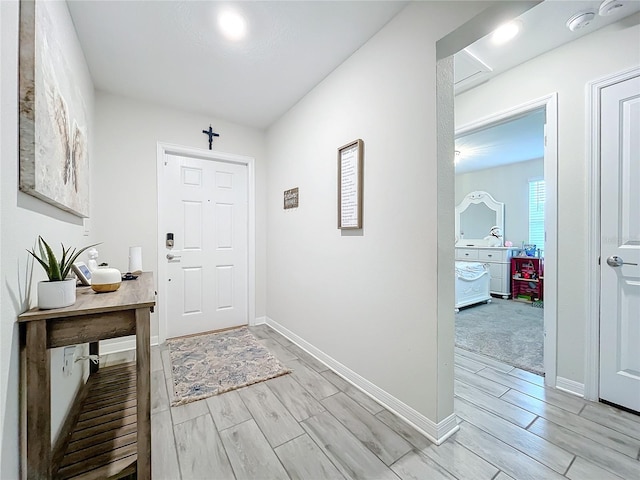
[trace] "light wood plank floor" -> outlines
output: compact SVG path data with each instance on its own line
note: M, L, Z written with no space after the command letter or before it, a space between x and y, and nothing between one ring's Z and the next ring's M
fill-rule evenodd
M152 348L152 466L154 479L302 479L306 480L341 479L469 479L474 480L545 479L599 480L640 478L640 417L544 387L542 378L482 356L461 350L456 351L455 404L460 430L441 446L437 446L315 359L267 326L251 327L251 331L283 362L295 370L293 374L182 406L171 408L167 389L168 353L162 346Z

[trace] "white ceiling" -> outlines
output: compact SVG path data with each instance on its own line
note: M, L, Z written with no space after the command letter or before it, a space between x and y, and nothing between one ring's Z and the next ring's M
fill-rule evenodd
M494 76L516 66L521 63L619 20L640 10L640 0L622 0L626 5L608 16L598 16L598 9L603 0L547 0L518 17L522 25L522 32L509 43L498 47L492 44L490 36L484 37L465 49L472 56L466 56L464 51L454 57L456 69L456 95L490 80ZM543 135L544 115L540 113L472 133L456 138L456 148L462 152L462 156L457 158L456 174L539 158L543 157ZM567 20L575 14L592 10L596 15L591 24L580 30L572 32L566 27Z
M97 89L259 128L267 128L377 32L409 2L403 1L242 1L238 2L141 0L118 1L106 0L68 0L69 8L95 84ZM601 1L563 1L547 0L522 16L524 31L512 43L496 49L484 38L467 49L492 68L492 74L474 78L473 82L486 81L490 76L577 37L563 25L574 12L600 6ZM225 40L217 30L215 16L223 7L231 7L244 15L248 23L248 38L236 43ZM628 0L629 5L613 17L597 17L592 26L578 33L584 34L640 9L640 1ZM458 90L471 87L458 84Z
M460 152L456 157L456 175L472 171L536 159L543 158L544 154L544 135L545 111L541 109L510 121L481 130L478 130L456 137L456 150Z
M403 1L270 1L226 2L204 1L90 1L68 0L69 9L96 88L102 90L219 118L249 126L265 128L274 122L376 33L409 2ZM227 41L216 28L216 15L221 9L230 7L242 14L248 22L248 37L240 42Z
M520 34L508 43L500 46L493 45L490 34L479 40L454 57L456 64L456 93L458 94L488 80L492 77L530 59L583 36L632 14L640 11L640 0L622 0L625 6L615 10L612 14L605 16L598 15L598 9L604 0L546 0L518 17L522 27ZM595 12L596 16L587 27L571 32L566 25L567 20L575 14L590 11ZM480 61L475 76L464 59L466 53ZM483 64L489 69L482 69Z

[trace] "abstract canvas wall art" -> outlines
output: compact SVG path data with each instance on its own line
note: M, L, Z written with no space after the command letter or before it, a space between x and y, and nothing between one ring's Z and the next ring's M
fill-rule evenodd
M61 40L60 24L55 21L53 8L66 7L65 3L27 0L21 0L20 5L20 162L19 185L20 190L81 217L89 217L89 169L86 104L74 78L74 72L68 61L69 54Z

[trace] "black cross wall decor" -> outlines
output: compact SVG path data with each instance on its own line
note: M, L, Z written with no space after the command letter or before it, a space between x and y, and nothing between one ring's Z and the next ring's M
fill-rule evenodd
M212 147L213 137L217 137L221 136L219 134L214 132L212 128L211 123L208 130L203 130L202 133L207 134L209 138L209 150L212 150Z

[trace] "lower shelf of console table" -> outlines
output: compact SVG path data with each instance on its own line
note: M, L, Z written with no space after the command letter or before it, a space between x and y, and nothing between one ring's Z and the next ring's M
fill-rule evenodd
M135 362L103 368L92 373L76 399L62 432L67 432L66 438L59 444L59 450L53 453L54 463L59 466L52 478L63 480L77 478L89 479L108 478L134 478L137 458L137 420L136 367Z

